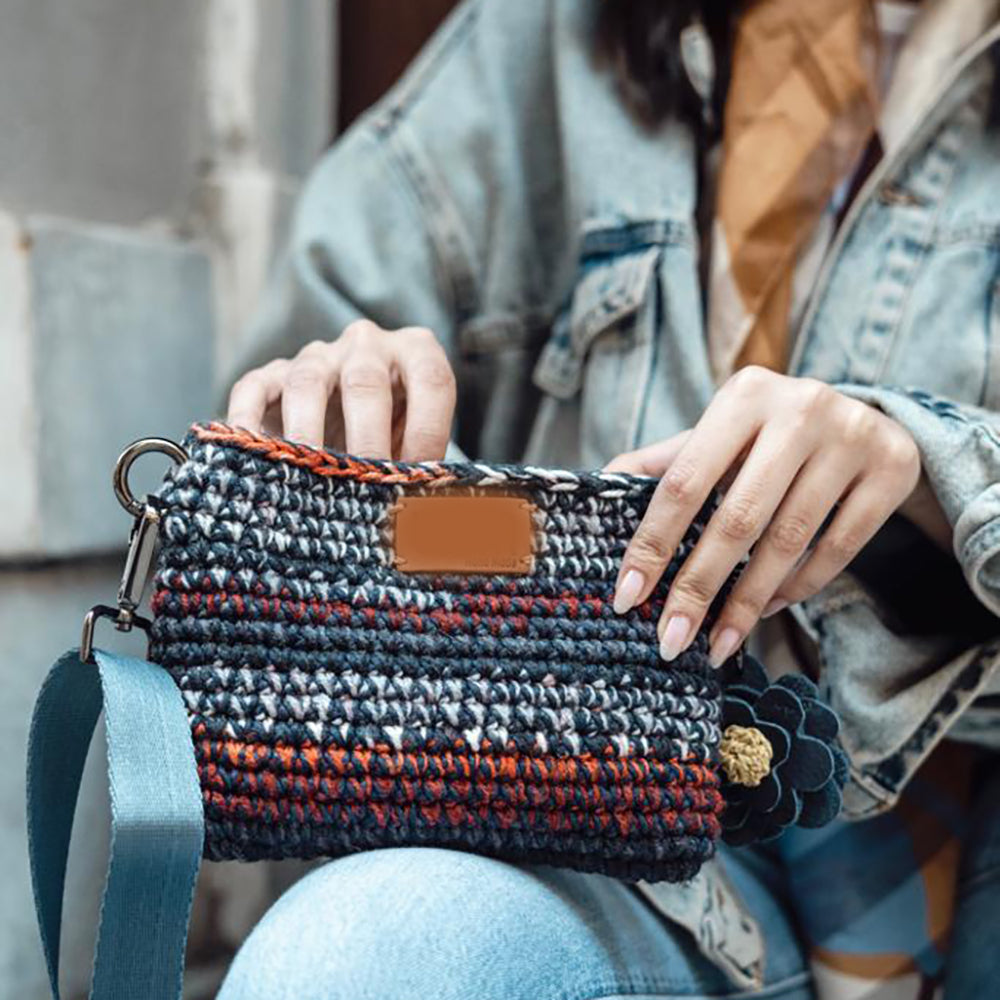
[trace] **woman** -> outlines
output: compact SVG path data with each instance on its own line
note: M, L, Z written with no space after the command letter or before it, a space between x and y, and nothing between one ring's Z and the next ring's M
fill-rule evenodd
M336 861L303 880L268 914L235 960L222 997L557 997L741 995L754 982L770 997L857 996L884 983L894 996L925 996L947 975L949 997L971 996L993 971L970 941L998 920L985 892L997 855L982 777L965 751L933 770L944 735L995 748L1000 729L988 702L999 657L991 639L1000 603L1000 448L995 284L998 278L994 66L1000 5L991 0L872 4L869 0L471 0L457 11L396 89L323 158L302 197L287 255L229 401L229 422L363 455L440 459L450 442L481 458L618 469L661 477L655 497L623 560L614 605L621 614L646 597L708 491L722 481L726 497L671 590L660 626L661 654L668 662L687 646L721 584L744 555L751 557L711 633L711 657L720 664L753 629L770 662L819 673L842 720L853 771L845 805L851 818L875 817L817 843L729 853L694 919L678 889L650 897L603 877L525 868L439 851L377 852ZM923 821L906 788L948 803L960 819ZM970 830L963 868L957 872L957 838ZM826 866L839 844L849 869ZM945 962L953 899L958 927ZM888 863L868 863L889 844Z

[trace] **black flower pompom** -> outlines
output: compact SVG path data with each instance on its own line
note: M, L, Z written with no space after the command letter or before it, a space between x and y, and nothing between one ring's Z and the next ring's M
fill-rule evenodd
M835 713L820 701L817 686L805 676L788 674L771 684L759 661L747 655L729 660L723 670L723 795L727 803L722 819L724 840L735 845L772 839L793 823L806 827L821 827L837 816L842 806L842 790L848 771L847 759L838 742L839 722Z

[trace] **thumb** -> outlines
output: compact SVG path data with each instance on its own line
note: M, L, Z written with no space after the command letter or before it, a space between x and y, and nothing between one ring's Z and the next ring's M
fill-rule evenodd
M606 465L602 471L656 477L661 477L672 463L690 434L691 430L684 430L668 438L645 447L621 454Z

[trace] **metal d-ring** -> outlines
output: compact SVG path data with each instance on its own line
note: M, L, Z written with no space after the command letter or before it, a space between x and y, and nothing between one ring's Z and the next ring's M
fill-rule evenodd
M106 618L113 621L117 630L123 632L128 632L137 627L148 634L152 625L150 620L126 608L103 605L95 605L85 616L82 629L79 659L84 663L93 662L93 644L95 628L98 620L102 618Z
M179 465L188 460L188 455L182 447L169 439L152 437L137 440L126 447L119 457L115 465L112 478L113 488L118 501L128 513L134 517L141 517L146 505L142 501L136 499L128 484L128 474L133 463L141 455L152 452L164 453Z

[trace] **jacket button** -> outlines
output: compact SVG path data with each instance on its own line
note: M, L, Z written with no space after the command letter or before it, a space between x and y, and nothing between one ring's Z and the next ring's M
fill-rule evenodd
M880 201L887 205L913 207L923 207L927 202L898 184L889 182L885 184L880 188L878 196Z

